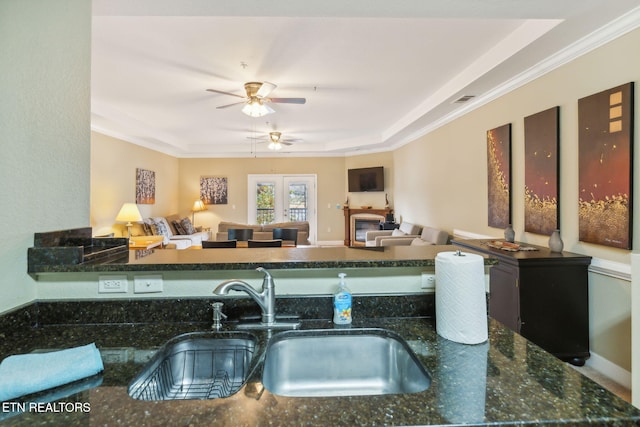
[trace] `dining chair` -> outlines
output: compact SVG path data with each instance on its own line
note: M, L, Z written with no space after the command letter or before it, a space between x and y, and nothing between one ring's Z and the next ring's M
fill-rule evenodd
M247 241L253 238L253 229L237 229L231 228L229 229L228 230L228 240Z
M211 241L205 241L202 241L202 247L203 249L214 248L236 248L237 244L236 240Z
M282 247L282 240L253 240L251 239L247 241L248 245L249 248L268 247Z
M272 230L273 234L273 239L280 239L284 241L293 241L293 246L297 246L297 242L298 228L275 228Z

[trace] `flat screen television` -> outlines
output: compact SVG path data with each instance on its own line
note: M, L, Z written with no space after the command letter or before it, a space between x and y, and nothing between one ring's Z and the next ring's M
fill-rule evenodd
M380 167L373 167L353 169L348 169L348 192L384 191L384 169L381 165Z

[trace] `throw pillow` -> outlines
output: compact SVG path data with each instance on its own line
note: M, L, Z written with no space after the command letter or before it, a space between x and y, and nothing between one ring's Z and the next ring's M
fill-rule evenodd
M406 233L398 229L394 229L391 235L395 237L404 236Z
M153 222L157 229L157 233L158 235L162 235L170 238L172 235L169 229L168 225L164 219L164 218L159 217L157 218L153 218Z
M186 233L182 225L181 226L181 221L176 220L172 222L172 224L174 227L177 233L181 235L189 234L191 233Z
M184 232L183 234L189 235L197 233L191 222L189 218L185 217L179 221L180 225Z
M148 236L153 235L152 224L151 224L144 222L143 225L144 234Z

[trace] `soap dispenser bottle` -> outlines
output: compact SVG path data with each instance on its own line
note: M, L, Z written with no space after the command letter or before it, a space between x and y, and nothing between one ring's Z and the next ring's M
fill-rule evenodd
M347 287L345 281L346 273L339 273L340 282L337 291L334 295L333 301L334 307L334 315L333 322L338 325L342 325L351 324L352 320L351 310L352 308L352 296L350 291Z

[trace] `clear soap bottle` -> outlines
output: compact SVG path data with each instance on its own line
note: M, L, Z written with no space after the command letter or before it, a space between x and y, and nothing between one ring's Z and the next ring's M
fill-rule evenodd
M352 295L350 291L347 287L345 281L346 273L339 273L340 282L333 299L334 309L334 316L333 320L334 324L341 325L351 324L352 320Z

